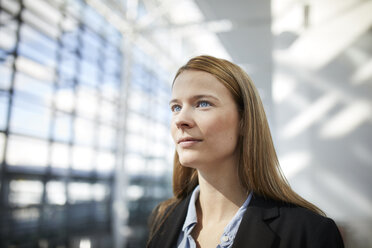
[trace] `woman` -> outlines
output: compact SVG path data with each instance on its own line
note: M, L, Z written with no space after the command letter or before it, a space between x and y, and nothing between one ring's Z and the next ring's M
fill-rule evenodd
M170 107L173 113L171 131L176 147L174 162L173 185L174 197L162 203L155 209L150 221L150 236L147 247L166 248L206 247L231 248L248 247L252 248L277 247L283 248L294 247L343 247L343 241L333 220L325 217L322 211L296 194L290 187L281 172L262 103L255 87L246 73L238 66L228 61L208 56L199 56L192 59L178 70L173 83Z

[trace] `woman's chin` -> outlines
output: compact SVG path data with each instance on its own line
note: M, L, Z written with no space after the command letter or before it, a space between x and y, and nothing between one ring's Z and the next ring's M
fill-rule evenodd
M193 159L188 158L188 159L185 158L181 159L180 157L180 164L185 167L195 168L196 161L197 160Z

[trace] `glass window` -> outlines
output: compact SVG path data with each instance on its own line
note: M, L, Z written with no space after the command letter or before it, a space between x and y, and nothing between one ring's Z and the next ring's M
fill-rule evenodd
M54 99L55 103L55 107L59 110L60 110L71 113L74 109L75 103L75 94L73 90L73 88L60 88L55 94Z
M48 142L36 139L23 137L14 135L8 136L7 159L7 163L10 165L33 166L46 166L48 161L47 162L48 154Z
M71 139L72 129L71 131L72 121L72 117L71 115L60 112L56 112L54 121L54 125L53 136L55 140L60 141L69 142Z
M38 220L40 216L40 210L37 208L19 208L21 209L16 209L12 210L12 219L18 222L27 222L29 227L29 223L32 222L38 221Z
M94 119L95 116L97 111L98 106L98 98L96 93L96 89L94 88L82 85L79 85L77 89L77 94L76 98L77 104L77 112L79 116L83 116L89 118Z
M80 69L79 76L80 82L81 82L90 86L96 86L99 84L98 75L101 74L100 69L98 66L99 65L94 63L86 60L81 60L80 63Z
M46 185L46 189L47 199L48 203L52 204L63 205L66 203L66 193L65 186L64 182L56 181L49 181Z
M5 130L7 123L8 105L9 97L7 93L3 92L0 91L0 130Z
M15 78L15 83L14 88L16 91L20 91L25 92L29 95L33 96L33 97L29 99L38 100L35 103L49 107L51 105L50 103L52 98L53 90L53 86L51 82L43 82L39 80L37 80L25 74L17 72Z
M94 150L90 147L77 146L73 146L72 149L72 168L76 170L88 171L92 170Z
M54 69L52 68L47 67L39 63L33 61L25 57L18 57L16 61L16 66L17 70L22 72L36 79L43 81L51 82L54 80L55 74Z
M2 61L0 57L0 90L2 89L7 90L9 89L11 84L12 68L13 60L14 60L12 56L9 56L4 59L6 61Z
M100 120L105 123L112 124L110 125L114 125L116 124L117 112L118 110L116 104L112 103L113 102L105 101L104 100L100 102Z
M110 189L108 185L104 183L96 183L92 185L93 195L93 199L96 201L102 201L106 200L110 193Z
M58 26L54 26L50 23L47 22L43 20L36 14L27 9L23 9L22 16L22 17L24 21L32 26L36 27L40 32L52 38L57 39L59 35L59 31Z
M55 67L56 60L55 62L57 47L57 43L40 33L33 29L29 26L25 24L21 25L20 38L21 42L19 43L18 52L21 55L31 59L39 63L49 67Z
M114 102L116 102L118 98L120 91L118 84L103 80L103 83L100 88L101 88L101 94L104 99Z
M116 143L116 130L113 128L108 126L102 125L101 125L99 129L99 145L101 148L112 149L115 147Z
M110 152L100 151L97 155L96 162L97 167L96 167L98 172L103 173L112 173L115 167L115 154L114 154Z
M43 185L40 181L32 180L11 180L10 182L9 203L13 205L20 206L26 206L32 204L40 204L43 190Z
M70 150L68 145L61 143L56 143L56 142L52 144L51 149L51 166L57 168L62 168L66 169L69 167L70 155Z
M13 100L14 99L10 124L10 130L15 133L30 135L40 137L47 138L49 135L49 128L51 117L51 110L48 108L36 105L26 99L27 95L17 94L13 96Z
M125 157L125 163L124 161L125 168L128 174L132 176L137 175L143 174L146 170L146 162L143 156L131 153L128 153Z
M104 23L103 17L99 15L96 11L89 7L85 7L84 10L84 12L82 18L83 22L93 30L97 32L98 32L101 30L102 26Z
M8 52L12 52L14 50L16 43L16 33L17 23L9 18L13 18L5 12L3 10L0 14L0 21L2 25L0 31L0 38L1 36L0 43L0 49L2 49Z
M75 140L76 144L93 146L94 139L95 135L94 131L94 122L81 118L77 118L75 119L74 128Z
M5 142L5 137L4 133L0 133L0 163L2 163L4 158L4 153L3 155Z
M68 185L68 190L69 202L72 203L76 203L84 201L88 201L92 200L92 189L91 184L83 182L70 182Z

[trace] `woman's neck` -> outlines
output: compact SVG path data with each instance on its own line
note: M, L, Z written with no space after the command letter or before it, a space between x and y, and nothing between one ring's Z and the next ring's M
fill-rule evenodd
M229 166L224 168L218 167L208 173L198 170L198 175L200 190L200 192L197 204L198 218L201 217L204 224L209 223L225 221L231 219L246 199L248 194L241 185L236 168L235 166Z

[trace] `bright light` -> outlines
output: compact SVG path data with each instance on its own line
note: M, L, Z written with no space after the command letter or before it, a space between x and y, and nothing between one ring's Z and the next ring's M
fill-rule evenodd
M90 239L82 239L81 241L80 239L80 243L79 247L82 248L89 248L91 247L91 243Z
M366 100L360 100L353 103L348 106L340 112L327 122L325 123L320 132L320 135L325 138L335 138L344 136L354 130L365 121L371 119L372 113L371 102Z
M329 93L319 99L311 105L306 109L302 111L299 115L292 120L285 126L282 134L284 138L290 138L295 136L299 134L321 119L324 116L336 105L339 100L339 95L336 93Z
M311 158L311 156L309 152L303 151L296 151L298 152L293 152L279 157L280 165L282 169L283 172L288 179L292 178L298 173L309 165Z

